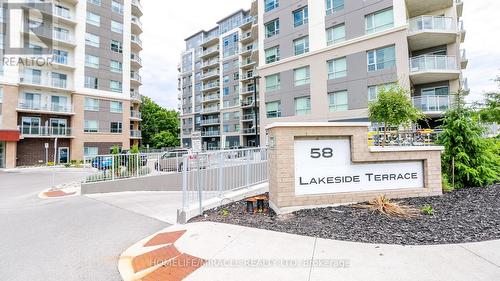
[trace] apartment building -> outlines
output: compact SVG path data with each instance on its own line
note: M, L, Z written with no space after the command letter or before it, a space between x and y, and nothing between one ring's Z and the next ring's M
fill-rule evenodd
M434 126L437 120L454 101L453 94L460 89L467 91L467 83L461 72L467 65L466 51L459 48L466 35L461 19L464 3L460 0L302 0L298 1L258 0L259 53L260 98L261 142L265 139L265 125L274 122L301 121L368 121L368 102L376 98L378 89L396 83L411 91L412 103L427 115L430 125Z
M258 102L256 68L259 59L257 46L258 28L255 19L258 11L257 2L253 2L249 10L240 10L218 21L216 26L209 30L203 30L185 39L186 48L181 57L181 62L178 68L179 72L178 90L179 108L181 115L181 142L183 147L191 147L193 135L201 136L203 148L207 150L245 146L255 146L258 141L258 113L256 98Z
M30 14L8 9L3 10L2 22L10 29L9 44L29 49L30 54L15 54L5 51L7 46L1 45L5 58L15 58L16 64L3 64L0 79L0 168L41 164L47 161L62 164L68 163L72 160L83 160L84 156L110 153L110 148L116 145L125 150L141 141L140 125L141 117L139 110L141 102L140 88L142 79L139 73L142 64L139 54L142 49L140 37L142 27L140 19L143 13L140 0L59 0L55 1L28 1L20 6L30 10ZM51 4L49 9L40 10L28 2ZM36 33L28 32L26 26L39 29ZM50 53L43 53L44 47ZM47 42L53 43L49 49Z

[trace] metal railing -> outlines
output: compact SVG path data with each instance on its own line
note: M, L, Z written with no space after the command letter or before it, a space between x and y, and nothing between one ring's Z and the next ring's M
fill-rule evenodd
M138 130L131 130L130 133L130 137L135 138L142 138L142 131Z
M201 121L201 125L213 125L218 124L220 123L220 119L218 118L209 118L207 119L202 119Z
M139 37L139 36L132 34L131 37L131 42L135 43L142 47L142 41Z
M56 112L63 113L73 113L73 107L70 105L63 105L56 103L40 103L34 102L30 100L19 100L17 108L25 110L42 111Z
M409 31L412 33L428 30L445 31L456 32L457 27L453 18L452 17L436 16L422 16L414 18L409 20Z
M405 130L388 130L384 135L384 131L380 129L368 133L368 146L382 146L385 138L385 146L432 146L437 145L437 141L439 137L441 130L431 129Z
M268 181L268 157L266 148L253 148L245 149L209 152L192 155L186 155L183 157L182 174L183 178L182 195L182 211L186 211L193 208L198 209L200 215L203 211L205 201L213 199L220 199L220 204L223 204L225 195L230 192L250 187Z
M23 137L70 137L72 136L72 132L71 128L65 127L44 127L32 126L24 127L26 126L21 126L20 128L20 132Z
M410 65L410 72L419 72L432 71L439 70L437 71L450 70L458 70L457 65L457 61L455 56L437 55L425 55L411 58Z
M220 135L220 131L218 130L205 130L207 131L202 131L202 136L208 137L213 136L218 136Z
M142 118L142 115L140 111L138 110L131 110L130 112L130 116L131 118L140 119Z
M452 106L454 102L454 97L449 95L443 95L441 96L438 95L434 96L428 96L412 97L412 101L414 106L424 112L444 112L448 110Z

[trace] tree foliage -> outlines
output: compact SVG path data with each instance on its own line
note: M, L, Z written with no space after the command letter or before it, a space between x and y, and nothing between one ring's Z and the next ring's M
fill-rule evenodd
M380 123L384 125L384 135L387 135L387 127L393 127L408 126L412 123L425 118L422 112L413 106L412 102L409 98L409 94L406 90L399 86L393 86L391 87L384 87L380 88L377 94L377 98L369 104L369 117L372 122ZM385 137L384 139L383 145L385 145Z
M484 126L477 119L473 110L465 106L462 93L458 93L455 106L447 111L443 119L443 123L440 127L443 131L439 137L439 143L445 147L445 151L442 156L442 168L448 179L454 180L455 188L459 188L490 185L500 179L500 157L491 146L491 140L483 139Z
M144 145L149 144L152 148L174 147L179 145L179 114L174 110L168 110L160 106L149 98L144 96L142 100L141 111L143 121L141 123L142 138Z
M479 112L480 117L483 122L492 123L500 123L500 91L496 91L498 92L493 92L485 93L485 100L484 107ZM500 90L500 76L495 79L498 84Z

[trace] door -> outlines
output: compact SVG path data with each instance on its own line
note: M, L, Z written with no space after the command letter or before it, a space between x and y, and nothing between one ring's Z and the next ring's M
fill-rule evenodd
M0 142L0 168L5 168L5 142Z
M63 136L67 135L67 121L66 119L52 118L50 120L50 125L51 135L59 136Z
M69 162L69 148L67 147L61 147L57 150L59 151L59 156L58 163L61 164L68 164Z

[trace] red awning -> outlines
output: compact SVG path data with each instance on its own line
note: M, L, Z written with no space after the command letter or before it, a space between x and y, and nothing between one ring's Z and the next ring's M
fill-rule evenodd
M15 142L19 141L20 137L20 133L19 130L0 130L0 141L7 142Z

